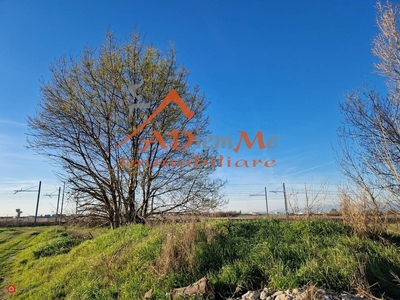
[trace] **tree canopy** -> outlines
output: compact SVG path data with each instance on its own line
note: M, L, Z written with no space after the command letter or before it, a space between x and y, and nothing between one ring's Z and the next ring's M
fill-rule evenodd
M112 32L107 32L104 41L98 49L86 47L78 58L63 56L50 65L51 80L41 82L41 96L36 114L28 118L28 145L39 153L50 158L62 168L58 175L68 182L70 190L79 200L79 209L91 215L107 219L113 228L132 222L144 222L149 216L165 214L171 212L198 212L214 208L226 202L220 191L225 181L211 177L217 165L208 163L218 156L215 148L201 149L189 145L194 137L200 139L208 135L209 119L205 113L208 103L198 87L188 84L189 71L177 62L176 53L173 47L165 53L150 45L146 45L139 34L133 32L124 44L120 43ZM177 103L181 101L192 114L188 116ZM160 111L160 107L167 96L173 100Z
M384 96L366 85L361 90L357 90L347 93L345 102L339 105L344 117L343 125L339 130L339 135L341 139L341 150L338 157L342 172L351 179L355 186L363 191L361 198L365 199L364 210L370 210L381 211L391 209L396 210L400 208L400 140L399 114L400 104L400 54L399 8L388 1L384 4L377 3L378 16L376 21L379 29L379 34L374 38L372 52L379 60L375 66L376 72L386 78L387 92Z

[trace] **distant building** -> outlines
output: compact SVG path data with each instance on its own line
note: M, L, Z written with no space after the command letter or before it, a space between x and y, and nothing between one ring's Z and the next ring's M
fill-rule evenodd
M20 209L16 209L17 214L16 218L20 218L21 214L23 213Z

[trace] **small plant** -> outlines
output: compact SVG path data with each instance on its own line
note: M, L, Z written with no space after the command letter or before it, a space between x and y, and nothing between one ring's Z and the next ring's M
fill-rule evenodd
M61 254L67 253L75 246L79 245L82 241L82 239L76 238L69 236L64 233L62 233L60 238L54 240L39 247L35 250L33 252L35 259L38 259L42 257L46 257Z

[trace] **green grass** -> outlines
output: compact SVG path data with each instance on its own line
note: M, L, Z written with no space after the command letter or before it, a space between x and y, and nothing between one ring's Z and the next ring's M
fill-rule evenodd
M371 285L379 281L381 289L371 290L378 295L383 292L395 299L400 298L400 289L394 285L389 270L400 275L400 248L396 243L400 236L392 232L389 239L383 240L353 236L351 228L342 224L328 221L302 221L288 222L277 220L262 219L250 221L221 221L153 226L133 225L112 231L105 229L86 229L42 228L0 229L0 278L1 298L12 299L141 299L148 290L153 289L153 299L167 299L166 295L171 289L188 285L206 275L215 286L217 292L224 297L232 296L239 287L244 292L248 289L259 289L265 286L284 290L310 284L337 291L350 290L356 286ZM9 296L5 291L8 284L15 284L17 292ZM90 230L95 238L87 239Z

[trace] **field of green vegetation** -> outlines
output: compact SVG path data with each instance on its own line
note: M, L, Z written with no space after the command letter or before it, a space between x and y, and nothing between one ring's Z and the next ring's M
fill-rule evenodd
M381 236L358 237L353 234L350 227L337 222L319 220L286 222L282 220L261 219L245 221L234 221L224 220L150 226L134 225L112 231L106 228L91 229L58 227L12 228L0 228L0 299L142 299L146 292L153 288L152 299L168 299L166 295L173 288L186 286L206 275L221 298L228 297L266 286L271 288L284 289L313 285L330 290L339 291L366 290L380 297L400 298L400 287L392 274L400 275L400 235L394 232ZM11 294L6 291L9 284L15 285L16 292Z

